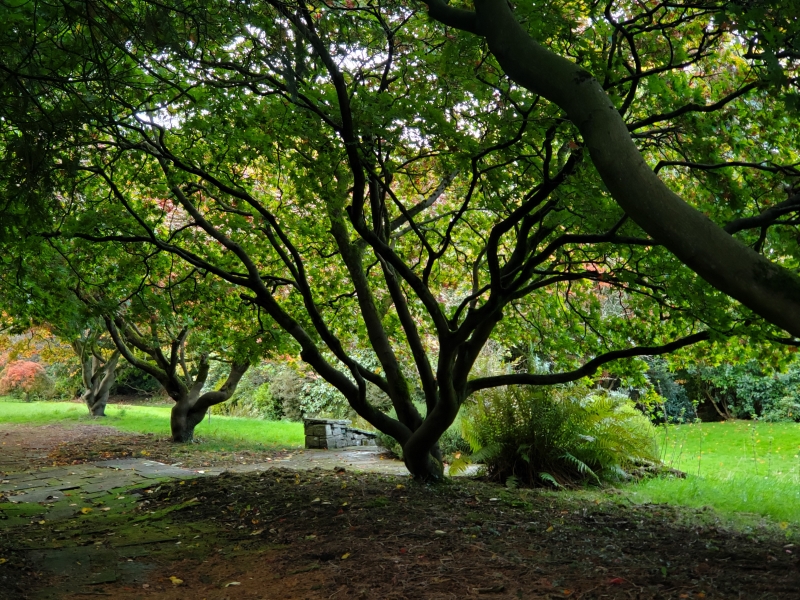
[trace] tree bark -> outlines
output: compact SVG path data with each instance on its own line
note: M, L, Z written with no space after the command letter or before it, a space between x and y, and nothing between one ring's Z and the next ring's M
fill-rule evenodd
M77 342L74 346L76 350L80 349L81 367L84 390L82 397L92 417L106 416L105 412L110 390L115 381L118 362L121 355L119 350L115 350L107 361L103 361L86 346L91 342L86 341L83 345Z
M206 379L209 367L208 362L203 360L200 366L200 371L192 387L187 393L175 398L175 404L171 412L171 427L172 441L178 443L187 443L193 441L195 428L203 419L211 406L227 401L234 393L241 378L250 366L250 362L232 363L228 377L219 390L200 394Z
M579 129L597 170L612 196L624 211L645 231L712 286L734 298L770 322L800 337L800 278L792 272L770 261L736 239L669 189L647 164L633 141L622 117L598 81L587 71L536 42L517 21L507 0L475 0L475 12L449 7L444 0L423 0L428 4L431 17L442 23L483 37L504 71L513 81L559 106Z

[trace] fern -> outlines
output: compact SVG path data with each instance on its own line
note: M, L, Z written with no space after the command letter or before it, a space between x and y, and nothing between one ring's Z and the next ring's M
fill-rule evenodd
M544 482L549 483L557 488L561 488L562 486L552 475L546 472L538 473L539 478Z
M649 421L635 409L628 398L620 394L572 386L557 389L527 388L501 388L478 394L469 406L461 424L462 437L469 442L474 454L460 460L452 472L462 472L469 463L483 462L491 479L506 482L511 476L513 482L523 484L541 483L562 486L574 483L631 477L627 471L644 462L658 462L658 455L653 428Z

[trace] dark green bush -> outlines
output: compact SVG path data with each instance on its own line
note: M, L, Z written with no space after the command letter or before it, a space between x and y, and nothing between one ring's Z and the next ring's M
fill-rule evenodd
M683 423L695 420L698 416L696 406L683 384L681 376L669 370L668 363L661 357L651 357L645 360L649 366L646 376L655 391L660 397L658 405L648 407L652 412L651 417L657 422Z
M705 402L712 405L721 418L755 418L767 421L800 421L800 362L794 361L784 373L764 368L754 360L740 365L724 364L716 367L698 366L689 370L690 378L688 384L690 393L696 397L699 402Z
M115 382L110 391L110 395L136 395L146 397L159 395L165 393L157 380L149 374L142 371L124 362L123 366L117 370Z

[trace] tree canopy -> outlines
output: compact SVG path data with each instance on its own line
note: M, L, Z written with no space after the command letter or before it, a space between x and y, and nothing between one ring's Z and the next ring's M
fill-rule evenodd
M2 31L2 86L5 188L15 190L22 178L48 218L32 220L39 237L56 247L82 239L97 256L133 247L142 255L175 257L198 277L218 281L255 310L276 345L295 344L304 360L342 393L361 416L400 442L411 473L434 478L442 469L435 444L472 392L501 385L573 382L617 358L668 352L700 341L737 336L794 345L800 332L800 281L797 275L798 145L797 9L766 2L537 2L511 9L504 0L476 0L474 7L454 8L439 0L422 4L384 0L159 3L47 2L16 3ZM475 362L491 339L531 348L552 363L549 372L474 373ZM367 381L389 395L398 418L391 418L367 402ZM355 358L354 349L370 347L381 367L369 370ZM411 402L417 394L426 400L424 417Z

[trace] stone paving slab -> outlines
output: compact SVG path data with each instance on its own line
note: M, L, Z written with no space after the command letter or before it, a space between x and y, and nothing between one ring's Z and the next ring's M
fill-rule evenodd
M0 492L12 503L50 503L63 499L66 493L87 499L117 488L133 486L138 484L149 485L154 479L185 478L201 476L195 471L174 467L153 461L138 459L106 461L94 464L82 465L78 468L59 468L47 469L22 477L6 477L0 484Z

